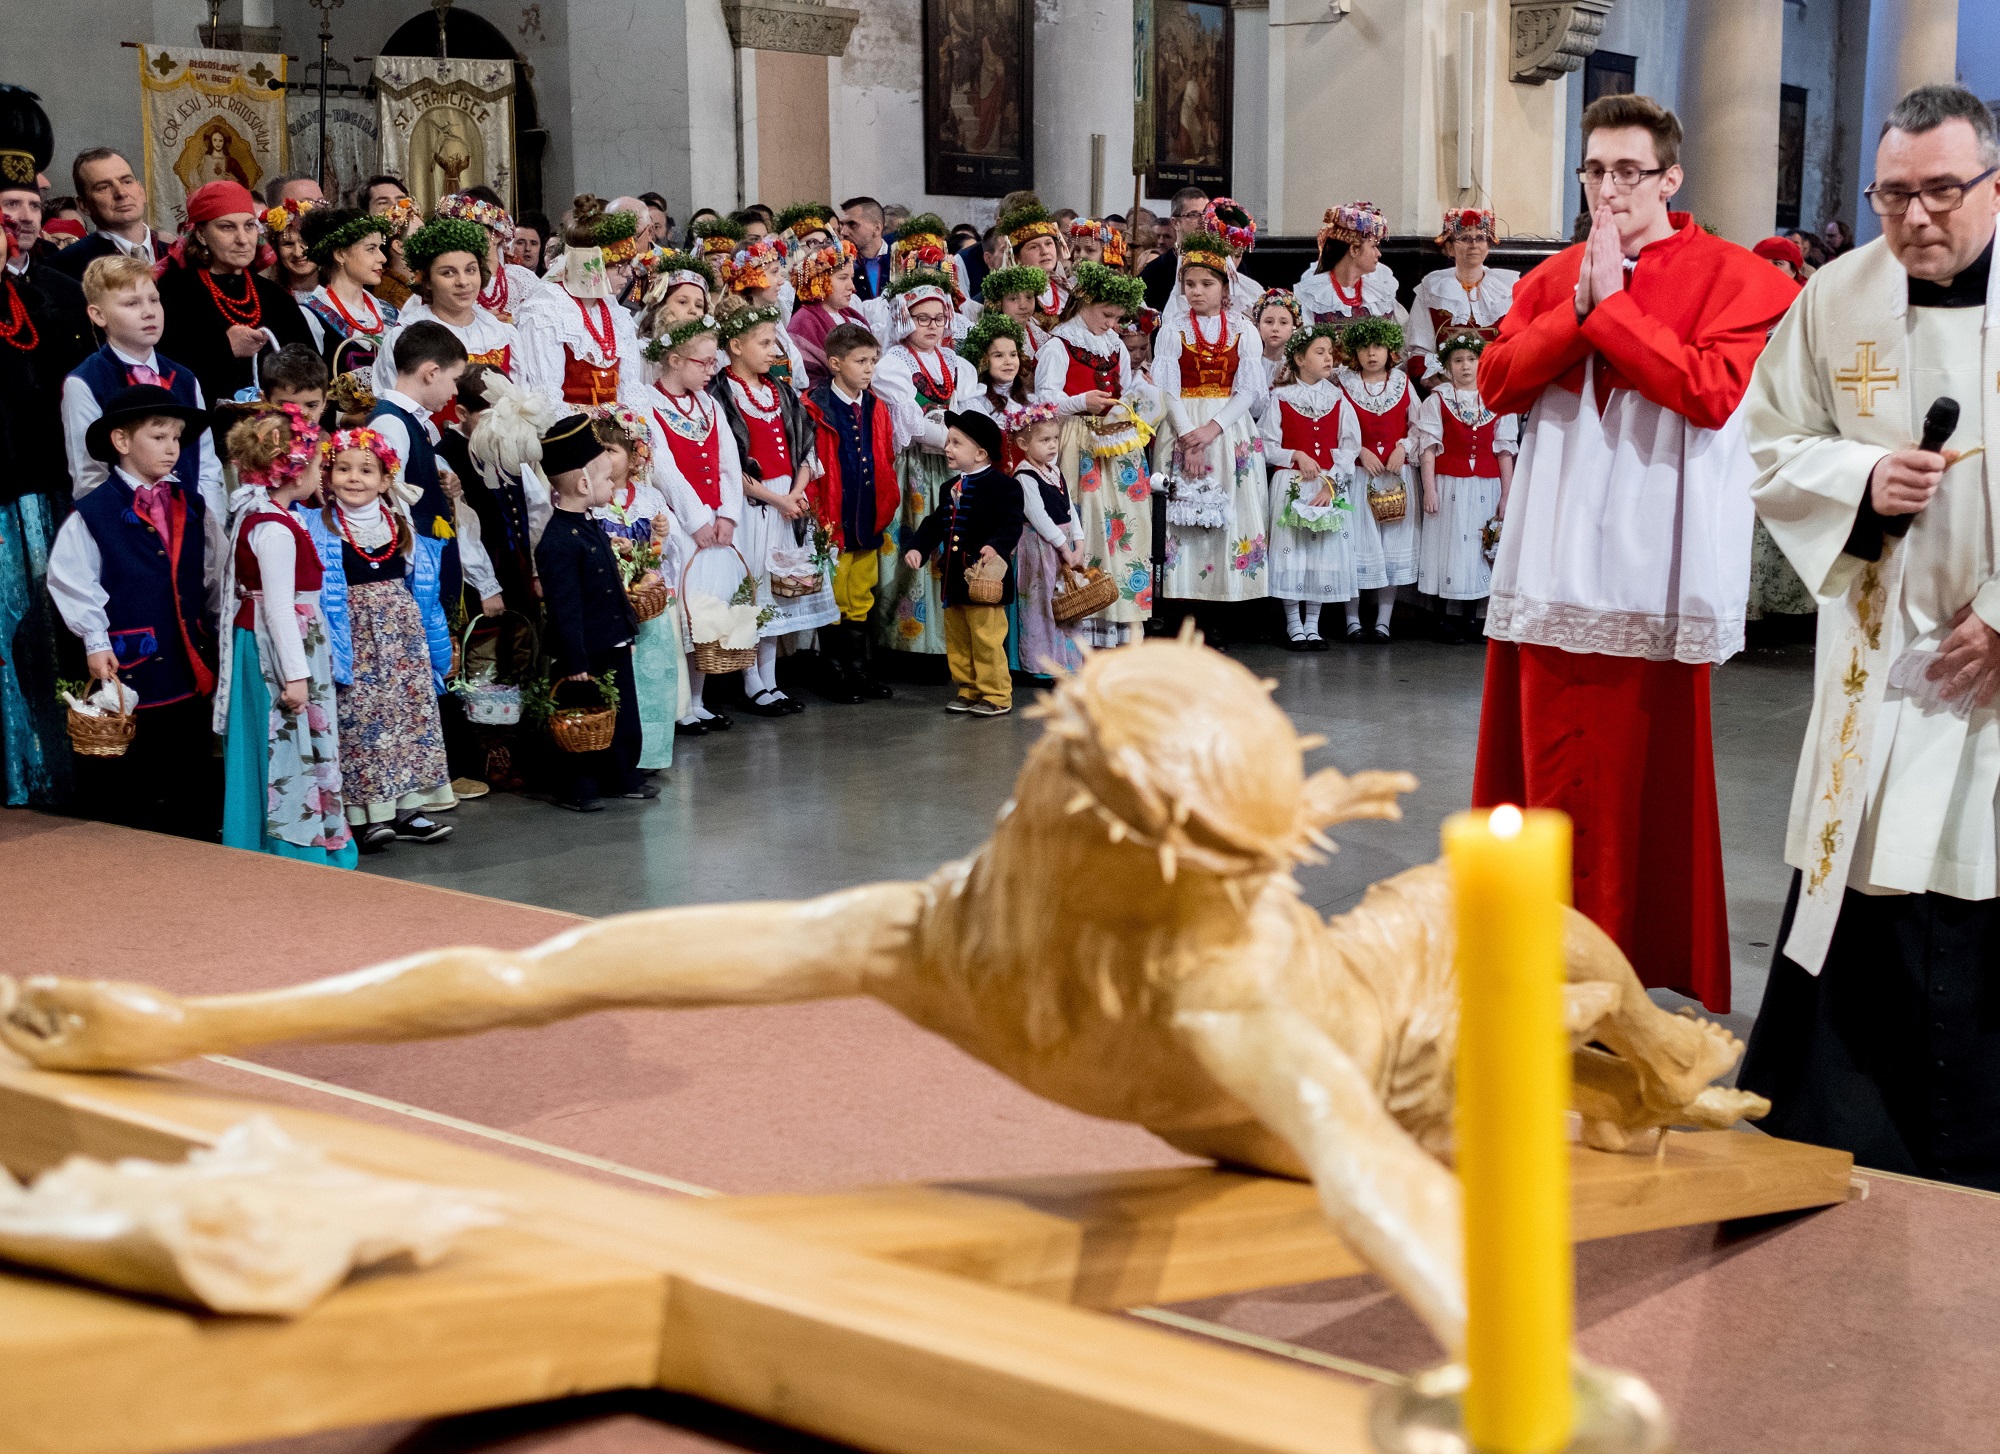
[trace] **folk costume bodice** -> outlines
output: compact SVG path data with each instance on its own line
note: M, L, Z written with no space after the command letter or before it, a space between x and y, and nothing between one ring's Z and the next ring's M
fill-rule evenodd
M767 380L758 385L747 385L732 372L727 377L727 383L745 427L750 457L757 465L761 482L769 489L787 490L798 466L788 443L777 383Z
M685 395L670 394L656 384L653 388L653 416L661 428L677 468L703 504L714 510L722 505L721 462L717 404L705 394L698 392Z
M1280 397L1277 401L1280 413L1279 430L1283 450L1307 454L1323 470L1333 470L1339 440L1341 417L1338 398L1334 408L1316 416L1302 409L1292 401Z
M1409 436L1412 395L1407 378L1400 370L1392 370L1381 385L1368 384L1357 372L1341 370L1340 381L1343 390L1355 408L1364 448L1386 463L1397 447L1403 445Z
M1499 417L1474 398L1470 404L1461 402L1454 389L1437 391L1442 442L1436 465L1437 474L1459 478L1498 478L1500 473L1494 446Z
M1226 316L1218 316L1210 321L1190 314L1181 330L1180 395L1184 398L1227 398L1233 391L1240 360L1237 336ZM1205 329L1211 322L1218 336L1212 336Z
M323 584L323 568L310 534L294 516L267 504L253 511L241 523L235 547L235 577L240 597L233 624L244 629L254 629L256 605L255 597L263 588L261 564L252 546L251 534L258 526L269 523L283 526L293 537L295 553L293 591L300 594L318 592Z

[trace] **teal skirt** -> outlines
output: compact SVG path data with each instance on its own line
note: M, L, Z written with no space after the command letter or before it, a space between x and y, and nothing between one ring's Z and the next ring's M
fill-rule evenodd
M636 766L642 770L665 770L672 765L675 720L680 714L679 702L681 658L681 640L677 602L661 615L641 624L632 647L634 688L642 735L640 756Z
M262 672L256 636L249 628L234 628L234 656L224 758L226 779L222 842L228 846L331 867L351 869L358 865L358 846L344 828L336 793L329 810L321 804L308 772L287 772L275 802L269 780L274 751L297 767L303 765L299 737L318 747L313 739L332 740L332 685L312 684L308 711L282 722L274 739L270 692ZM271 814L282 806L288 820L301 793L313 793L312 813L323 820L322 831L344 839L338 850L290 842L270 834Z

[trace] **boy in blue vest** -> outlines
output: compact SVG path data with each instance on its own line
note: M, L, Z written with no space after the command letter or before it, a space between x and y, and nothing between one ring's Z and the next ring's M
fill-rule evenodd
M110 471L106 463L92 456L86 438L111 397L135 385L158 385L171 393L178 407L205 415L207 403L192 370L156 352L155 346L164 328L164 313L148 263L117 253L97 259L84 271L83 286L90 320L105 336L107 342L69 374L62 389L61 414L73 493L79 500L105 481ZM196 491L217 520L226 520L225 486L211 431L188 431L174 473L182 489Z
M215 688L216 634L226 544L221 521L176 474L188 454L183 440L208 437L207 415L157 384L140 384L112 394L87 432L86 449L110 474L104 483L83 496L59 531L49 557L47 587L67 627L82 640L93 680L120 680L138 696L137 723L132 744L121 758L78 758L78 792L91 815L137 827L203 839L219 837L222 784L211 731L211 698Z

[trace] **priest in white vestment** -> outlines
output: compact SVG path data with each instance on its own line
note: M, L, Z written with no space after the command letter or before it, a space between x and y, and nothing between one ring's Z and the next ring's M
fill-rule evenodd
M1739 1081L1774 1102L1765 1130L1851 1151L1863 1165L2000 1191L2000 705L2000 501L1989 449L2000 440L2000 299L1991 262L2000 198L2000 143L1985 105L1959 86L1925 86L1905 97L1885 123L1870 193L1884 236L1820 270L1761 358L1746 403L1747 438L1760 472L1753 496L1759 514L1820 604L1814 701L1791 806L1785 859L1796 872L1764 1000ZM1919 448L1938 400L1956 403L1956 421Z

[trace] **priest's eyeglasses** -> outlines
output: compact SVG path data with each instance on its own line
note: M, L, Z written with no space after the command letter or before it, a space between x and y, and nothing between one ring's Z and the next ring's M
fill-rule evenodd
M1579 168L1574 175L1588 187L1602 189L1608 181L1619 193L1629 193L1644 180L1663 174L1668 168L1641 169L1635 166L1623 165L1608 170L1600 166L1592 165Z
M1927 214L1941 214L1958 210L1963 204L1968 191L2000 172L2000 166L1995 166L1964 182L1939 183L1912 190L1871 185L1863 191L1876 215L1899 216L1906 213L1913 198L1920 198Z

